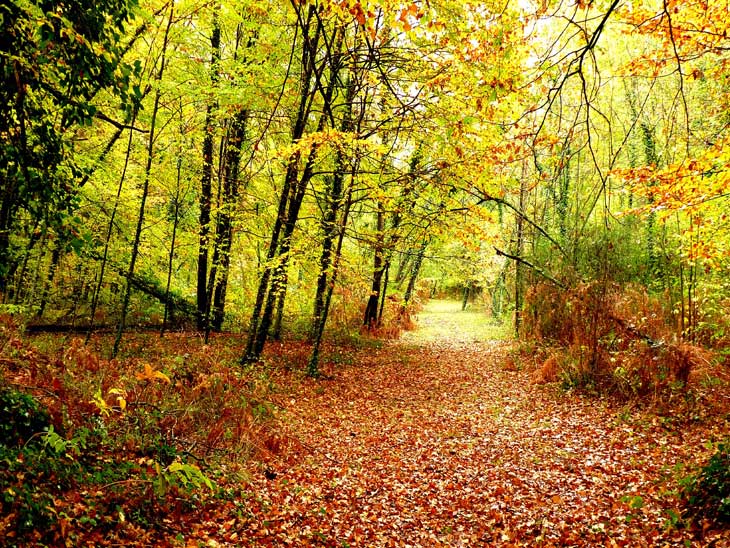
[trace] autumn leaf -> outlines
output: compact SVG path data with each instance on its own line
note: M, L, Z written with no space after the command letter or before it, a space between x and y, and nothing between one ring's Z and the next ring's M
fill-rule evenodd
M170 378L165 374L160 371L153 369L149 363L145 363L143 372L139 372L135 374L136 378L141 381L146 380L152 381L153 380L160 380L166 383L170 384L171 382Z

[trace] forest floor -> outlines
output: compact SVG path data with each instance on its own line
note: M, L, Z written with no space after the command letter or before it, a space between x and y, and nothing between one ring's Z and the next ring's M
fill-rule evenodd
M499 332L480 312L461 311L458 303L432 302L419 317L420 328L381 348L361 353L327 371L327 381L303 381L281 397L282 415L295 444L252 476L244 513L216 522L217 530L208 529L216 542L255 546L694 546L730 546L728 531L690 531L676 527L681 511L676 493L687 463L698 463L709 453L705 443L728 433L728 405L694 410L703 417L674 417L642 412L617 403L564 391L554 385L537 385L531 381L531 367L516 366L507 343L493 338Z
M244 462L195 460L219 487L214 493L203 487L189 497L155 503L150 490L152 479L108 481L105 487L54 494L58 545L179 546L325 546L329 547L632 546L730 546L730 532L699 526L683 528L680 482L712 453L712 445L729 432L730 400L727 382L709 376L695 380L692 404L680 406L682 413L611 400L534 382L535 367L480 311L461 311L459 303L434 301L418 316L418 328L393 341L364 340L356 346L329 347L320 380L307 379L298 368L307 348L288 343L270 345L269 372L260 377L267 385L270 418L256 431L266 438L257 455ZM230 402L237 373L234 365L204 374L205 365L179 355L183 344L200 347L199 341L168 336L166 344L179 350L175 358L142 339L136 352L159 353L158 361L110 362L96 358L72 342L59 360L49 360L32 378L15 363L4 375L17 386L29 386L51 378L50 368L73 360L82 369L53 373L78 386L103 377L104 391L128 379L129 416L112 408L107 432L119 439L124 427L139 428L141 414L131 423L133 410L154 412L154 394L172 397L188 382L194 395L216 386L229 387L218 395ZM184 427L197 428L219 403L197 398L203 403L197 416L189 411L174 416L177 435L185 438ZM229 339L222 338L199 350L212 365L232 360ZM235 407L228 407L201 438L214 439L213 432ZM130 455L126 460L150 468L150 458ZM15 354L39 362L33 351L19 348ZM270 367L283 359L295 364L292 368ZM44 391L60 393L55 379ZM157 429L174 415L162 413ZM23 487L20 479L6 494ZM98 460L108 462L114 455L100 455ZM146 513L132 507L147 504Z

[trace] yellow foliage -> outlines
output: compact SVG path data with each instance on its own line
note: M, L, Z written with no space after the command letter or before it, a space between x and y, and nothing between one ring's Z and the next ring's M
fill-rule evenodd
M148 380L160 380L166 383L170 384L171 382L170 378L165 374L160 371L153 369L149 363L144 364L144 371L136 373L135 376L139 381Z

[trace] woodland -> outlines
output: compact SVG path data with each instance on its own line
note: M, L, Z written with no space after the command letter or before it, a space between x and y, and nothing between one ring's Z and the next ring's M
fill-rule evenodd
M0 5L0 540L15 546L730 546L730 49L728 0L101 0L9 0Z

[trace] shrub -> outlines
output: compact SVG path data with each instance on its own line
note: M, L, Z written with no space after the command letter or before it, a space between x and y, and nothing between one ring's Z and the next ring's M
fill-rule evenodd
M11 447L22 445L34 435L47 430L50 424L48 413L40 408L34 397L11 388L2 388L0 392L0 445Z
M642 288L637 286L595 282L581 284L569 289L561 289L549 284L538 284L532 287L526 298L523 331L540 344L555 349L535 377L540 382L560 379L566 387L579 388L616 393L628 397L655 397L685 389L691 372L697 365L707 360L707 352L677 339L670 314Z
M691 478L688 485L684 491L688 517L695 519L702 518L725 524L730 524L730 437L719 444L717 450L695 476Z

